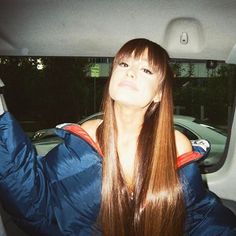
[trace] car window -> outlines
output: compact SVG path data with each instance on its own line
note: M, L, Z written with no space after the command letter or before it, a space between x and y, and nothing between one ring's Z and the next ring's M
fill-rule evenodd
M199 119L195 119L194 122L201 125L202 126L212 130L220 134L227 136L228 128L227 126L221 126L223 127L217 126L219 127L214 127L214 125L212 124L210 124L205 121L203 121ZM231 115L230 113L229 115Z
M38 130L42 130L54 127L58 124L68 122L79 122L87 119L88 115L94 118L93 114L100 111L102 96L105 84L109 75L113 58L73 57L0 57L0 76L5 85L5 98L9 109L21 123L24 130L32 137ZM234 77L236 73L236 66L227 64L222 61L205 61L181 59L172 59L171 63L174 73L174 88L173 92L174 104L174 112L175 116L181 117L181 123L177 122L174 127L191 139L206 138L211 144L212 148L210 157L214 165L222 159L226 142L226 139L230 129L231 110L235 96L236 81Z
M182 126L178 125L175 125L175 129L179 131L185 135L189 140L194 140L198 139L198 136L196 135L192 132L186 128Z

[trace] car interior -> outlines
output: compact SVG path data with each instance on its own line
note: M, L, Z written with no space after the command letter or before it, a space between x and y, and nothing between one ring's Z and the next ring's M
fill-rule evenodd
M227 109L227 137L223 152L217 164L206 169L202 175L207 187L221 198L224 204L236 214L236 115L236 65L236 0L200 0L196 1L182 0L148 0L144 1L136 0L105 0L95 1L61 0L55 1L1 0L0 15L0 58L42 58L81 58L86 59L91 58L96 62L104 58L110 62L121 45L132 38L147 38L161 45L168 51L174 66L180 61L186 66L197 64L198 68L191 80L182 79L181 85L188 97L188 89L189 81L194 84L200 76L203 67L207 76L212 75L216 66L222 64L230 70L231 85L223 83L220 88L223 90L230 89L234 91L231 104ZM26 235L15 226L8 214L1 209L2 220L6 230L6 235ZM221 96L220 90L213 92L213 97L209 106ZM4 70L0 69L0 78L4 81ZM188 68L183 66L181 73L188 73ZM194 104L194 100L186 98ZM181 115L181 109L179 105L178 110ZM204 83L202 79L198 84ZM218 111L214 116L220 115ZM202 112L198 118L203 117ZM21 110L26 109L22 105ZM1 59L0 65L4 63ZM43 94L44 90L39 92ZM197 96L201 98L201 94Z

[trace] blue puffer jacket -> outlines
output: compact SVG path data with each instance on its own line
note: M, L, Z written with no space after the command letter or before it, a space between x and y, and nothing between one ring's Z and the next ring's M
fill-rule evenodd
M54 236L67 235L100 235L101 233L95 223L100 208L102 159L94 144L87 134L80 127L77 133L78 135L73 134L74 130L56 129L57 135L63 138L64 142L52 150L44 157L38 157L35 150L30 141L10 114L7 112L0 117L0 198L5 209L11 214L18 225L32 235L50 235ZM196 161L202 154L196 152L192 152L184 155L179 158L179 168L181 181L183 185L184 195L186 204L187 216L185 228L186 235L201 236L208 235L212 236L217 235L236 235L236 219L232 212L223 206L215 195L204 188Z

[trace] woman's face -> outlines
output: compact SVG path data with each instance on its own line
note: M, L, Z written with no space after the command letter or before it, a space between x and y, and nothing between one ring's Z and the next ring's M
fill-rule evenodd
M109 92L112 99L117 103L129 106L136 108L146 108L152 101L156 102L160 101L161 93L159 90L160 80L158 77L158 73L152 68L148 61L148 55L146 49L141 57L136 59L132 56L127 58L122 58L117 64L114 68L112 74L109 88Z

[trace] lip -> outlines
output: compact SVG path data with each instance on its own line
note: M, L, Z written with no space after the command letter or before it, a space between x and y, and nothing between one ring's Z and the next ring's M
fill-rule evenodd
M138 91L138 89L136 85L132 82L127 80L128 81L125 80L123 81L122 81L117 85L120 87L127 87L133 90Z

